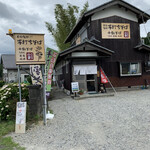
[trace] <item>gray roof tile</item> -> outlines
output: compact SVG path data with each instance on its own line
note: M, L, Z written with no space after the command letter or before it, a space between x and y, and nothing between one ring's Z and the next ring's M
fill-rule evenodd
M15 54L2 54L1 59L2 59L3 67L6 69L17 69L17 66L15 60ZM21 67L25 68L29 68L29 65L21 65Z

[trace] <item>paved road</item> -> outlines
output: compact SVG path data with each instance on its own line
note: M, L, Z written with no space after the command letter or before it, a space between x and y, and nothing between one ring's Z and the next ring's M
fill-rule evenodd
M67 97L58 100L50 101L49 104L55 115L54 119L48 121L47 126L40 125L34 126L31 130L27 130L26 134L16 134L12 133L11 135L14 139L14 140L22 145L27 147L27 150L149 150L150 148L150 90L138 90L140 91L119 92L118 95L112 97L98 98L93 98L82 100L74 100Z

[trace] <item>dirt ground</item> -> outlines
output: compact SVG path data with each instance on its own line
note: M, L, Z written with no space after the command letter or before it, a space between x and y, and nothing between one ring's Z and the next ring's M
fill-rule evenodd
M24 134L18 134L12 133L11 135L16 143L17 142L22 146L26 147L27 150L149 150L150 148L150 89L134 91L118 92L117 95L110 97L96 97L79 100L75 100L65 94L59 89L54 91L52 97L54 98L49 101L49 107L53 110L54 116L53 120L47 120L47 126L40 124L36 125Z

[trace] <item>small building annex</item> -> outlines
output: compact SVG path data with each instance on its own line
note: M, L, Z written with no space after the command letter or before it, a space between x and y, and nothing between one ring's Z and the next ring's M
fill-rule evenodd
M145 82L150 83L150 47L145 45L141 43L140 32L140 24L147 22L150 18L150 16L146 13L126 2L122 0L113 0L86 12L80 19L69 35L65 41L65 43L69 42L71 43L71 47L59 53L59 56L55 67L58 83L63 83L65 89L71 90L71 82L79 82L80 89L84 89L86 91L94 91L98 92L100 88L100 68L102 68L112 83L114 87L125 87L145 85Z
M1 62L3 67L3 81L8 82L6 83L14 82L18 82L18 67L16 66L15 59L15 54L2 54L1 58ZM23 81L27 80L28 75L29 76L26 72L21 69L20 73L21 75L21 82L25 82ZM24 69L29 72L29 65L22 65L21 67Z

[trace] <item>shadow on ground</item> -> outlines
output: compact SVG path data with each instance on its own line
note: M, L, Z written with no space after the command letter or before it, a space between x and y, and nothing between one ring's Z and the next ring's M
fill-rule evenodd
M50 100L55 100L62 99L68 97L70 97L65 93L63 93L65 92L61 89L57 87L53 87L52 91L51 92L49 100L52 101Z

